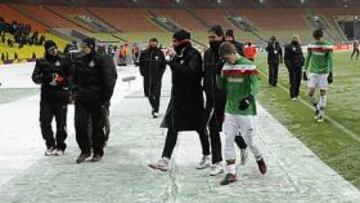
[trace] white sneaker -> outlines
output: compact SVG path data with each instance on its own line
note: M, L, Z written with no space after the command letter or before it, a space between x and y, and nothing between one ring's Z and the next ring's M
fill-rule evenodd
M169 164L170 160L167 158L164 157L160 159L160 160L153 164L148 164L149 167L155 170L159 170L165 172L169 170Z
M153 118L157 118L161 115L157 112L153 112L152 114Z
M211 163L210 156L206 155L204 155L202 159L196 167L196 169L204 169L210 167Z
M320 123L324 122L324 114L325 116L324 110L320 110L319 113L317 120L318 123Z
M56 151L54 147L51 147L45 151L45 156L51 156L55 155L55 151Z
M241 149L240 151L241 165L245 165L248 157L248 150L246 149Z
M54 155L59 156L63 156L64 155L64 151L59 149L56 149Z
M221 162L217 162L219 163L216 163L210 166L210 170L209 175L211 176L215 176L224 172L223 166L222 166Z

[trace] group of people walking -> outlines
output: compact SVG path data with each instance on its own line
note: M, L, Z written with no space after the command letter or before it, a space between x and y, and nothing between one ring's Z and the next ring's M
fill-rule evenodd
M210 168L209 175L214 176L226 172L220 185L227 185L237 180L235 143L239 148L241 164L245 164L249 150L253 154L260 173L264 175L268 170L257 141L256 124L255 120L257 113L256 95L259 91L259 76L253 57L245 57L257 53L250 42L244 49L244 45L236 41L231 30L224 32L221 26L215 25L208 30L209 47L202 56L192 45L190 32L179 30L173 34L173 43L174 53L168 61L158 46L158 40L154 38L150 39L148 48L141 52L139 62L140 72L144 79L144 92L151 106L151 114L153 118L159 117L159 112L162 78L167 66L171 68L171 96L161 127L168 129L160 161L149 164L152 169L163 171L169 171L171 157L180 131L196 131L199 136L202 150L202 157L196 169ZM111 57L98 54L95 49L95 40L86 38L81 45L81 52L77 55L61 55L54 41L45 41L45 57L37 61L32 76L34 82L41 85L40 117L41 131L47 147L45 156L63 156L66 149L67 125L66 125L68 103L75 103L75 120L76 140L81 151L75 163L81 163L90 158L94 162L100 161L104 154L104 147L108 138L108 120L110 103L117 77L115 66ZM319 122L323 121L326 104L326 86L333 81L332 72L332 45L323 39L323 32L317 29L313 34L315 41L309 45L307 58L304 58L300 44L298 35L294 35L290 44L285 47L284 60L281 45L272 36L267 46L269 71L269 85L276 87L279 64L284 61L289 71L290 87L290 97L295 100L299 95L301 77L308 81L308 95L315 108L316 118ZM55 116L57 130L55 136L50 124ZM220 132L224 132L225 148L221 145ZM315 92L318 88L320 92L319 99L315 98Z

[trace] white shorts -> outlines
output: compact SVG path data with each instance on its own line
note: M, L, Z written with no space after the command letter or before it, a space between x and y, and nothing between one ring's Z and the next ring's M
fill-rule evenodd
M326 90L328 86L328 80L327 82L328 76L328 74L320 74L310 73L309 76L308 84L308 88L318 88L322 90Z

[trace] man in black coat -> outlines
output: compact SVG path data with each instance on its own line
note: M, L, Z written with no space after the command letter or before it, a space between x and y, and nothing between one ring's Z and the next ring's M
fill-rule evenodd
M104 153L103 149L104 147L106 137L103 130L106 120L107 112L113 92L117 77L117 75L114 63L111 57L107 55L99 55L95 50L95 39L84 39L81 46L82 57L76 59L72 73L71 82L71 89L73 90L75 99L75 121L76 139L81 152L76 161L77 163L81 163L91 156L90 142L92 145L94 154L91 160L93 162L100 161ZM90 118L92 122L92 136L89 137L88 130L88 122Z
M225 40L228 41L232 42L235 46L237 50L237 51L241 56L245 57L244 50L244 44L242 44L242 43L235 40L234 31L232 29L228 29L230 30L227 30L225 36Z
M35 69L32 74L32 80L37 84L41 84L40 118L41 131L43 138L46 142L47 149L45 152L46 156L56 155L60 156L63 155L66 148L65 140L67 136L66 124L67 114L67 106L69 99L68 81L69 71L69 67L70 65L65 58L59 55L58 49L56 43L50 40L45 42L45 57L36 61ZM55 139L51 124L54 117L55 117L57 130Z
M152 107L152 113L153 118L157 118L159 116L158 111L159 113L160 97L161 93L162 77L166 67L165 57L162 51L158 47L158 41L155 37L149 40L149 47L141 53L140 58L140 72L144 79L144 91L145 97L147 97Z
M289 72L290 93L290 97L295 101L299 95L299 91L301 82L302 72L302 68L304 64L304 58L299 40L299 35L294 35L291 43L285 47L285 51L284 58L285 64Z
M172 84L171 97L166 114L160 127L168 128L167 135L161 159L156 163L148 165L155 170L167 171L173 150L176 144L179 131L197 131L199 135L203 150L203 155L206 156L210 155L208 138L204 130L201 126L201 121L204 109L203 93L201 84L202 76L202 61L200 53L195 49L192 46L190 42L190 33L184 30L180 30L173 35L173 44L176 54L169 63L172 73Z
M269 81L268 81L270 86L276 87L278 79L278 74L279 64L283 62L283 58L282 49L278 41L277 42L275 36L272 36L266 48L267 53L268 51L267 61L269 69Z

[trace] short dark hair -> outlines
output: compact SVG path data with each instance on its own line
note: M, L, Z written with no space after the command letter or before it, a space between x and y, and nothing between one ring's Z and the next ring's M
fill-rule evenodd
M152 38L148 41L151 42L158 42L157 38Z
M313 32L313 36L315 39L319 39L322 38L324 33L323 33L322 29L318 29Z
M225 55L234 54L232 53L237 53L237 50L234 44L230 42L226 41L227 42L223 42L220 46L219 49L219 53L220 57L224 57Z
M218 36L224 36L224 32L221 26L219 25L215 25L211 27L208 31L208 32L212 32L214 33Z

